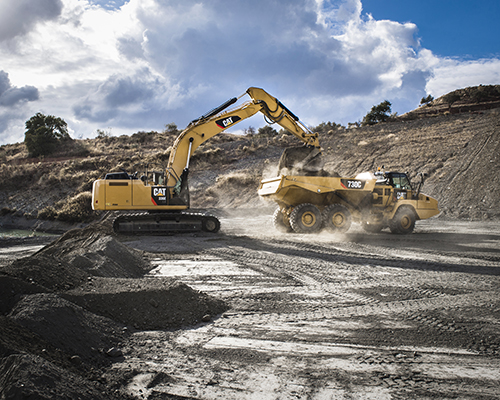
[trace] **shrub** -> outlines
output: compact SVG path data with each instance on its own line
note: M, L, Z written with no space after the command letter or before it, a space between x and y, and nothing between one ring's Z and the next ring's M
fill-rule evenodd
M148 142L150 142L154 140L155 134L157 132L152 131L148 132L143 131L139 131L131 136L131 140L132 140L140 144L144 144ZM126 143L123 143L118 147L127 149L130 148L128 143L130 140L129 138L125 136L124 138Z
M26 127L25 137L24 141L30 155L30 156L35 157L46 155L52 153L55 149L58 143L63 140L71 140L67 128L67 123L62 119L51 115L47 116L38 112L36 115L32 117L25 123Z
M87 222L93 219L94 215L91 205L92 194L89 192L82 192L68 199L60 201L53 206L47 206L38 212L37 218L47 220L56 220L68 222Z
M387 99L378 105L373 106L363 119L362 124L363 126L368 125L372 125L381 122L387 122L390 118L391 108L391 104Z
M330 122L322 122L317 126L313 128L312 127L312 131L321 135L324 135L329 134L329 135L333 134L333 132L342 127L342 125Z
M443 100L450 106L461 99L461 96L459 92L458 91L454 91L449 93L444 96L443 95Z
M434 99L434 97L433 96L429 94L427 97L423 97L420 102L420 105L424 105L429 103L433 101Z
M273 137L278 135L278 133L275 129L268 125L265 126L258 129L258 135L264 137Z
M105 131L101 129L97 129L96 132L96 138L106 138L111 136L111 130Z
M499 100L500 94L500 85L482 85L469 89L471 100L477 102L492 101Z
M89 192L82 192L71 198L66 201L62 208L58 213L56 219L61 221L72 222L83 222L91 220L93 216L93 212L91 204L92 194Z
M254 127L250 126L249 127L243 130L244 134L247 136L251 136L255 135L256 131Z
M180 131L175 123L172 122L167 124L166 123L164 133L168 134L169 135L173 135L177 136L181 131Z
M37 217L38 219L47 220L55 220L57 216L57 213L53 206L48 206L38 211Z

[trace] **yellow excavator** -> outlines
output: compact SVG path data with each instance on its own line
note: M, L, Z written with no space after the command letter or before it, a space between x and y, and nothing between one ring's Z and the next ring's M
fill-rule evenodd
M92 198L92 209L99 210L128 211L114 219L114 229L116 233L133 234L167 234L175 232L197 231L218 232L220 228L220 221L214 216L206 213L187 211L190 207L188 180L190 158L196 149L204 142L228 128L256 114L261 112L268 123L277 123L302 141L304 145L291 151L288 158L281 162L284 167L299 162L300 169L306 176L322 169L320 147L317 134L309 130L283 103L260 88L250 87L243 95L233 98L189 123L185 130L181 132L175 141L165 170L155 171L146 171L140 176L136 173L130 174L126 171L107 173L104 179L97 180L93 183ZM252 99L238 106L228 109L246 94Z

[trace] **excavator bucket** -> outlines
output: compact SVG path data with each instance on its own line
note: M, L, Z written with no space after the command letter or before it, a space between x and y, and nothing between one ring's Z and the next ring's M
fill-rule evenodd
M289 175L321 176L325 174L323 169L324 163L321 156L321 150L317 148L313 147L299 146L301 147L292 147L285 149L280 159L278 166L278 174Z

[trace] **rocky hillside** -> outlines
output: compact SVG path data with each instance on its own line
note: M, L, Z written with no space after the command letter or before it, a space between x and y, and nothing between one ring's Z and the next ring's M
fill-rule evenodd
M441 115L408 121L398 121L345 131L328 138L322 142L327 149L327 156L334 169L345 175L352 175L365 170L375 170L377 166L385 166L385 170L397 170L408 172L412 178L419 172L426 172L429 176L424 187L424 192L438 199L443 217L483 220L500 217L500 108L476 113L470 113Z
M460 114L468 112L481 112L485 110L500 108L500 85L479 85L481 86L462 88L446 94L436 99L430 99L418 108L403 115L397 118L401 120L410 120L418 118L423 118L434 115L445 114Z
M439 200L442 218L453 218L483 220L500 218L500 162L499 157L500 101L500 86L490 86L456 91L386 123L348 129L331 124L320 133L328 171L350 176L382 166L387 170L407 171L413 179L419 171L430 174L423 191ZM22 218L70 222L90 220L97 215L90 210L90 193L92 182L106 173L124 168L133 172L141 162L158 166L166 164L171 146L178 133L174 128L163 132L140 132L130 136L110 137L70 141L50 158L30 159L23 143L0 146L1 169L0 206L1 222L5 225L14 220ZM208 141L197 150L191 164L191 177L192 207L243 207L264 205L257 195L257 186L261 178L275 175L279 158L284 148L301 144L295 137L281 132L269 131L264 134L240 136L222 133Z

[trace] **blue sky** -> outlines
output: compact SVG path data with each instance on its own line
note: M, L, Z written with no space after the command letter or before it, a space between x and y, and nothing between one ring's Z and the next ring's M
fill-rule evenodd
M38 112L63 118L67 122L72 138L96 137L98 129L114 135L132 134L138 131L161 130L172 121L182 129L191 121L232 97L241 95L250 86L262 87L285 104L310 127L329 121L345 125L361 120L373 106L387 99L392 103L392 111L402 114L417 107L421 98L430 94L437 97L459 88L478 85L500 84L499 27L494 23L498 20L500 1L424 0L417 1L394 0L251 0L182 0L0 0L0 144L24 141L25 121ZM257 128L266 124L261 116L256 116L235 126L232 131L237 133L250 125Z
M417 25L422 46L431 50L435 54L442 57L458 57L466 59L488 58L500 55L500 0L420 0L416 1L404 0L363 0L363 13L369 13L377 20L386 19L401 22L411 22Z

